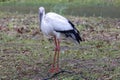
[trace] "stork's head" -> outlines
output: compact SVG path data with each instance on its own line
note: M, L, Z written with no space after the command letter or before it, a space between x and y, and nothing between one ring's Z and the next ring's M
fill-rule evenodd
M45 12L45 11L44 7L40 7L39 9L39 13L42 14L46 13Z

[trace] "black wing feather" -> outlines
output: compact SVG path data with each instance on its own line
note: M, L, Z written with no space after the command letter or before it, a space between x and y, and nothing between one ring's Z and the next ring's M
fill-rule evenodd
M79 44L81 40L82 42L82 40L79 34L79 31L75 28L73 23L68 20L68 22L73 28L74 29L61 31L56 30L54 31L59 32L65 34L66 37L70 37L75 40L76 40Z

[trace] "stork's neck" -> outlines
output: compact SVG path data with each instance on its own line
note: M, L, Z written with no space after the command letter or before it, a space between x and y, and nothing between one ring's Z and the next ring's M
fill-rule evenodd
M45 10L44 12L40 13L42 12L39 13L40 23L40 27L43 20L45 15Z

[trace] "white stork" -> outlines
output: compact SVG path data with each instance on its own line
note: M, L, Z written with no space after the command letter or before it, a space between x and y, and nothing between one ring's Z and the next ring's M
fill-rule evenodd
M52 66L52 68L50 69L51 70L49 71L54 73L59 71L59 59L60 45L60 41L61 35L63 35L67 38L70 38L74 40L75 42L80 43L81 40L82 42L81 36L80 38L79 32L69 20L60 15L53 12L48 12L50 13L45 14L45 10L44 7L40 7L39 10L40 27L40 28L43 34L49 37L54 37L55 47L55 51L54 58Z

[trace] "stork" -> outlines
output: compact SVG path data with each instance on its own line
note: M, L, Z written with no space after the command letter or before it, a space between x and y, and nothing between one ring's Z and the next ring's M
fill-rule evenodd
M58 14L53 12L48 12L50 13L45 14L45 10L44 7L40 7L39 10L39 16L40 24L40 28L43 34L49 37L53 37L54 38L55 50L54 57L51 69L50 68L50 72L55 73L59 71L59 58L60 48L60 44L61 36L65 36L67 38L71 38L71 39L79 44L82 40L79 34L79 32L75 27L73 23L64 17Z

